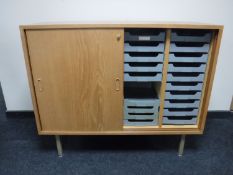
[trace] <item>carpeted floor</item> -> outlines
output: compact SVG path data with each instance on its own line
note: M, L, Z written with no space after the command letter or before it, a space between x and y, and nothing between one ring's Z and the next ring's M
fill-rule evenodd
M179 140L179 136L70 136L63 137L64 156L60 159L57 155L54 137L50 136L38 136L36 130L34 118L29 115L21 115L4 117L4 108L0 108L0 117L5 118L4 120L0 120L0 175L7 175L69 175L73 174L82 175L149 175L176 175L229 175L233 174L233 114L229 112L224 114L216 113L209 113L206 129L204 135L200 136L187 136L184 157L177 157L177 151Z

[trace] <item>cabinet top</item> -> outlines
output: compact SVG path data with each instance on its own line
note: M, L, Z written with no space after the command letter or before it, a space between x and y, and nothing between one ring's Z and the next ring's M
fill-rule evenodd
M20 29L22 30L29 29L63 29L84 28L177 28L196 29L216 29L221 30L223 29L223 25L219 25L202 23L179 22L154 22L146 21L142 22L128 21L114 22L101 21L97 22L57 22L41 23L25 25L20 25Z

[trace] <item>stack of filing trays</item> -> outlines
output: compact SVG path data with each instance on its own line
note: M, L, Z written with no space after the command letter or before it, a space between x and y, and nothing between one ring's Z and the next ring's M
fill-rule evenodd
M156 93L154 85L162 80L162 73L163 65L164 53L165 31L157 29L125 29L124 60L124 80L125 84L124 89L124 125L133 126L140 126L157 125L158 121L158 114L159 106L160 102Z
M182 125L193 125L197 124L198 109L199 107L204 78L205 71L208 58L209 46L211 40L212 34L210 31L204 30L180 30L172 30L168 69L166 88L165 102L164 107L163 124Z

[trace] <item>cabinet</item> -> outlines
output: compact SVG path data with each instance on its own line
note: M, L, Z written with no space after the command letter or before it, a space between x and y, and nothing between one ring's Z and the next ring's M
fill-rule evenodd
M22 40L27 70L35 114L38 133L44 135L106 135L189 134L202 134L204 128L211 90L223 28L219 25L197 24L136 23L132 24L108 23L110 24L52 24L24 25L20 26Z

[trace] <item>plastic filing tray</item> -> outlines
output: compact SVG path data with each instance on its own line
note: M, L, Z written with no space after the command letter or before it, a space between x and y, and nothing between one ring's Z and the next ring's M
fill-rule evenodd
M195 92L195 94L193 95L185 95L187 94L183 95L178 94L180 95L174 94L176 95L172 94L170 93L172 92L166 92L165 95L166 97L164 98L169 99L200 99L201 97L201 92Z
M125 32L125 41L164 41L165 39L165 32L160 32L156 35L148 35L142 34L134 35L129 32Z
M159 100L153 99L125 99L124 102L124 113L125 119L155 119L158 115ZM136 115L138 113L146 113L141 115ZM131 115L131 113L134 113L135 115Z
M164 50L164 43L158 43L158 45L154 46L133 46L128 43L126 43L124 44L125 52L163 52Z
M187 57L183 57L175 56L175 54L169 54L169 62L185 62L200 63L206 63L208 58L208 54L203 54L199 57L193 57L191 56Z
M141 76L134 75L130 75L130 73L124 73L124 81L127 82L146 82L161 81L162 79L162 73L155 73L155 75L149 76L143 76L139 75Z
M197 117L192 117L191 119L183 117L184 118L178 118L174 119L174 117L164 116L163 119L163 124L179 125L193 125L197 123Z
M130 63L124 63L124 71L127 72L161 72L163 67L163 64L161 63L158 64L153 66L154 65L148 66L144 66L146 67L140 66L131 66Z
M171 35L171 41L174 42L210 42L211 38L211 34L210 32L203 34L205 35L197 36L193 36L191 35L187 36L179 35L175 32L172 32Z
M151 57L139 57L131 56L127 53L125 53L124 56L125 62L163 62L164 56L164 54L163 53L159 53L157 56Z
M197 76L190 77L180 76L176 76L171 73L168 73L167 76L167 82L202 82L204 79L204 74L201 73Z
M178 116L196 116L198 113L198 109L192 109L192 111L172 111L168 109L164 109L164 116L175 116L173 117Z
M178 91L189 90L202 90L203 83L197 83L196 85L192 86L186 86L178 85L174 85L171 83L167 83L166 85L166 89L167 91L174 90Z
M124 102L124 125L133 126L140 126L157 125L158 116L158 112L159 104L160 103L159 99L125 99Z
M208 53L209 49L209 44L203 44L203 46L199 47L182 47L184 46L180 47L175 44L176 43L171 43L170 50L170 52L195 52L193 53L197 52L204 53Z
M179 103L171 102L171 100L165 100L164 107L165 108L198 108L199 106L200 101L199 100L195 100L191 103Z
M198 67L178 67L177 65L177 67L172 64L169 64L168 67L168 72L205 72L206 64L202 64Z
M135 120L131 119L133 120L124 120L124 125L127 126L153 126L157 125L158 122L154 119L155 120L149 121L151 120L145 121Z

